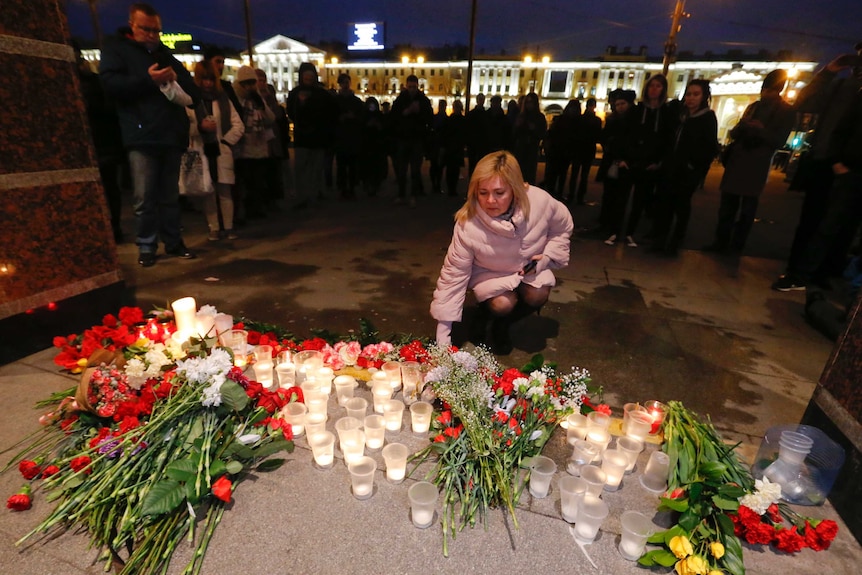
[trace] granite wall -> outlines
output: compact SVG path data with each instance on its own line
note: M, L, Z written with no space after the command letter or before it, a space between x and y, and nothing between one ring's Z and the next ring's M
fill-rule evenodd
M50 324L63 325L71 309L85 304L87 293L97 307L89 312L115 309L118 298L105 296L117 293L122 284L108 213L80 89L64 11L65 0L5 0L0 14L0 70L4 70L4 80L0 84L0 98L5 104L0 120L0 294L0 332L4 348L29 335L39 338L40 333L54 328ZM67 329L45 334L48 344L55 333L69 333Z

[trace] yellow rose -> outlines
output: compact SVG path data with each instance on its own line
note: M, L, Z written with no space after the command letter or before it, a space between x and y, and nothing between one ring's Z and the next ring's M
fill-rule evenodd
M723 557L725 553L725 549L722 543L716 541L709 544L709 548L711 553L714 558L719 559Z
M724 574L721 570L713 569L712 571L711 569L707 575L724 575Z
M668 544L671 551L678 559L683 559L692 554L693 550L692 546L689 540L686 536L679 535L673 537Z
M677 574L678 575L694 575L690 571L686 560L682 559L676 563L674 568Z
M707 575L709 569L709 565L702 557L695 555L690 555L684 560L687 565L690 574Z

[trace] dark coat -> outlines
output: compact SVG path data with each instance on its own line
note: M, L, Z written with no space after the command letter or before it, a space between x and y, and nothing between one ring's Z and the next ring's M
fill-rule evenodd
M705 108L690 116L684 114L676 133L674 144L663 161L663 174L671 190L690 191L694 190L705 177L718 151L717 132L717 118L712 110Z
M334 141L335 127L337 121L338 109L334 95L318 83L311 85L299 85L289 92L286 107L287 115L294 124L294 143L296 147L318 149L331 147Z
M130 28L124 28L114 37L106 39L101 55L100 76L106 95L114 101L120 123L124 144L127 149L144 148L188 148L189 120L184 107L170 102L151 79L148 69L157 62L161 67L169 66L176 72L178 85L197 103L200 99L200 91L189 73L162 43L150 52L145 45L132 40Z
M418 91L412 96L408 90L404 89L394 101L389 115L393 136L397 139L412 139L424 141L427 136L434 114L431 102L423 92Z

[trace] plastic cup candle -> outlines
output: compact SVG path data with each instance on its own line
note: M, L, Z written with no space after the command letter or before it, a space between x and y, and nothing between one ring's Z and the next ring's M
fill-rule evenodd
M373 494L374 480L374 476L377 466L375 460L367 456L363 456L347 466L351 477L352 491L355 498L362 500L370 498Z
M319 369L323 366L322 353L315 350L306 350L295 354L294 359L296 366L296 379L298 384L302 384L307 379L314 376Z
M650 456L643 475L639 478L643 487L652 492L656 493L660 493L666 490L669 471L669 459L668 455L660 451L654 451Z
M586 481L581 477L564 476L559 479L559 484L562 518L569 523L575 523L576 521L578 508L586 493L587 485Z
M435 509L438 497L438 491L436 485L430 482L424 481L417 482L408 489L408 497L411 507L411 518L415 527L423 529L432 525L434 518Z
M215 324L215 315L207 313L196 313L195 329L194 334L201 338L210 338L215 337L216 333Z
M302 436L304 432L305 417L307 412L306 404L297 402L291 402L284 407L281 412L286 422L290 424L294 436Z
M358 428L344 430L339 433L340 441L340 448L344 458L345 464L350 464L357 461L364 456L365 442L365 435L363 431Z
M368 403L366 399L359 397L354 397L345 402L344 406L348 415L364 421L366 415Z
M606 482L604 488L607 491L614 491L618 490L628 463L628 456L622 451L615 449L607 449L603 455L602 469L606 474Z
M376 450L382 448L385 442L385 420L383 416L378 414L364 416L364 424L366 439L366 447L371 450Z
M621 555L624 559L631 561L635 561L643 554L647 540L655 532L656 528L648 516L636 511L625 511L621 517L621 540L618 548Z
M385 384L390 385L390 390L394 393L391 389L392 387L387 374L381 370L373 373L371 379L369 383L372 389L379 384Z
M411 422L411 426L413 433L424 434L428 432L430 428L431 419L433 411L433 405L427 402L416 402L410 405Z
M599 467L595 465L589 464L582 467L580 471L580 477L583 478L587 485L587 493L592 496L597 498L600 497L607 479L606 473Z
M610 435L607 429L601 428L592 428L587 434L586 440L598 448L598 454L597 458L600 460L604 451L610 443Z
M547 496L552 478L557 469L556 463L551 459L545 456L536 456L531 467L529 489L532 496L538 498L543 498Z
M633 411L629 416L628 424L626 428L625 435L635 439L642 440L649 434L651 429L654 424L654 420L652 415L645 411Z
M389 399L383 405L383 414L385 421L386 429L389 431L402 431L403 414L405 405L401 400Z
M231 349L234 356L234 364L236 367L245 368L248 360L247 356L248 352L247 347L247 331L234 329L225 334L225 346Z
M307 412L305 418L305 429L307 437L309 438L316 434L326 431L327 414L324 414Z
M222 313L217 313L214 318L214 324L215 330L221 344L226 345L222 340L223 335L231 330L233 326L233 317L230 315Z
M588 428L587 435L590 431L598 429L606 430L610 427L611 418L608 414L594 410L587 415L588 421Z
M566 434L567 442L572 446L576 440L582 440L586 438L588 427L588 417L579 413L573 413L568 416L565 421L566 425Z
M652 425L649 434L654 435L658 434L667 412L667 406L664 404L656 400L651 400L644 403L644 406L652 418Z
M623 418L622 431L625 436L627 430L630 413L635 412L635 411L639 412L648 413L645 407L639 403L626 403L623 407Z
M418 362L409 361L401 363L401 378L403 399L406 404L410 404L418 399L422 388L422 375L421 368Z
M391 443L383 447L382 454L386 467L386 474L387 480L393 483L400 483L404 478L406 474L406 461L409 454L409 450L406 445L399 443Z
M306 391L303 388L304 396L304 401L310 414L320 414L327 415L327 396L319 391Z
M574 532L575 538L582 543L592 543L597 535L602 523L609 513L609 508L607 504L597 497L590 495L586 495L579 506Z
M621 437L617 439L616 448L626 454L628 461L625 472L627 474L633 471L640 453L644 447L643 441L629 437Z
M573 452L567 464L567 472L574 476L579 476L581 467L590 464L599 457L599 448L585 440L581 439L575 441L573 448Z
M277 363L275 368L279 386L283 388L293 387L296 383L295 374L295 367L293 363L287 362L283 363Z
M347 375L339 375L334 378L333 382L336 393L336 400L339 405L344 406L348 401L354 397L354 392L358 384L354 377Z
M384 404L390 400L392 395L392 391L387 380L387 382L377 382L372 389L372 395L374 408L374 412L382 414Z
M273 362L273 357L272 355L273 347L269 345L258 345L253 349L254 358L256 362Z
M273 365L272 361L261 361L256 363L253 365L253 369L255 376L255 380L261 384L265 389L271 389L276 385L273 376Z
M293 365L292 353L288 350L282 350L277 354L276 359L276 365L284 364L288 363Z
M322 469L328 469L333 465L334 459L334 445L335 437L333 433L327 431L323 431L308 435L308 441L313 453L314 460L317 466Z
M332 368L324 366L317 370L315 378L321 391L327 395L331 394L334 375Z
M382 370L390 383L394 392L398 391L402 387L401 376L401 365L399 362L391 361L389 362L385 362L382 366Z
M338 419L335 423L335 430L341 440L344 432L350 430L359 429L362 427L363 421L351 416L346 416Z
M173 336L176 341L181 342L185 342L195 333L197 325L196 317L197 309L194 297L186 297L173 301L171 305L174 315L174 319L177 329Z

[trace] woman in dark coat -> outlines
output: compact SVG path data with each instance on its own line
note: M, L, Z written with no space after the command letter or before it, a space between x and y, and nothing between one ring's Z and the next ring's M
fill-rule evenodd
M385 126L385 119L376 98L370 97L365 100L366 109L361 134L362 144L360 148L359 175L362 187L366 196L371 197L376 195L388 172L387 137Z
M515 120L512 135L512 151L521 168L524 181L534 184L536 183L538 161L540 146L547 131L547 120L540 110L538 94L530 93L524 97L522 109Z
M708 80L697 79L689 82L686 88L680 120L673 143L662 164L662 177L657 197L656 226L656 241L652 250L676 256L679 246L685 235L690 217L692 195L704 179L717 152L717 118L709 106L711 95Z

